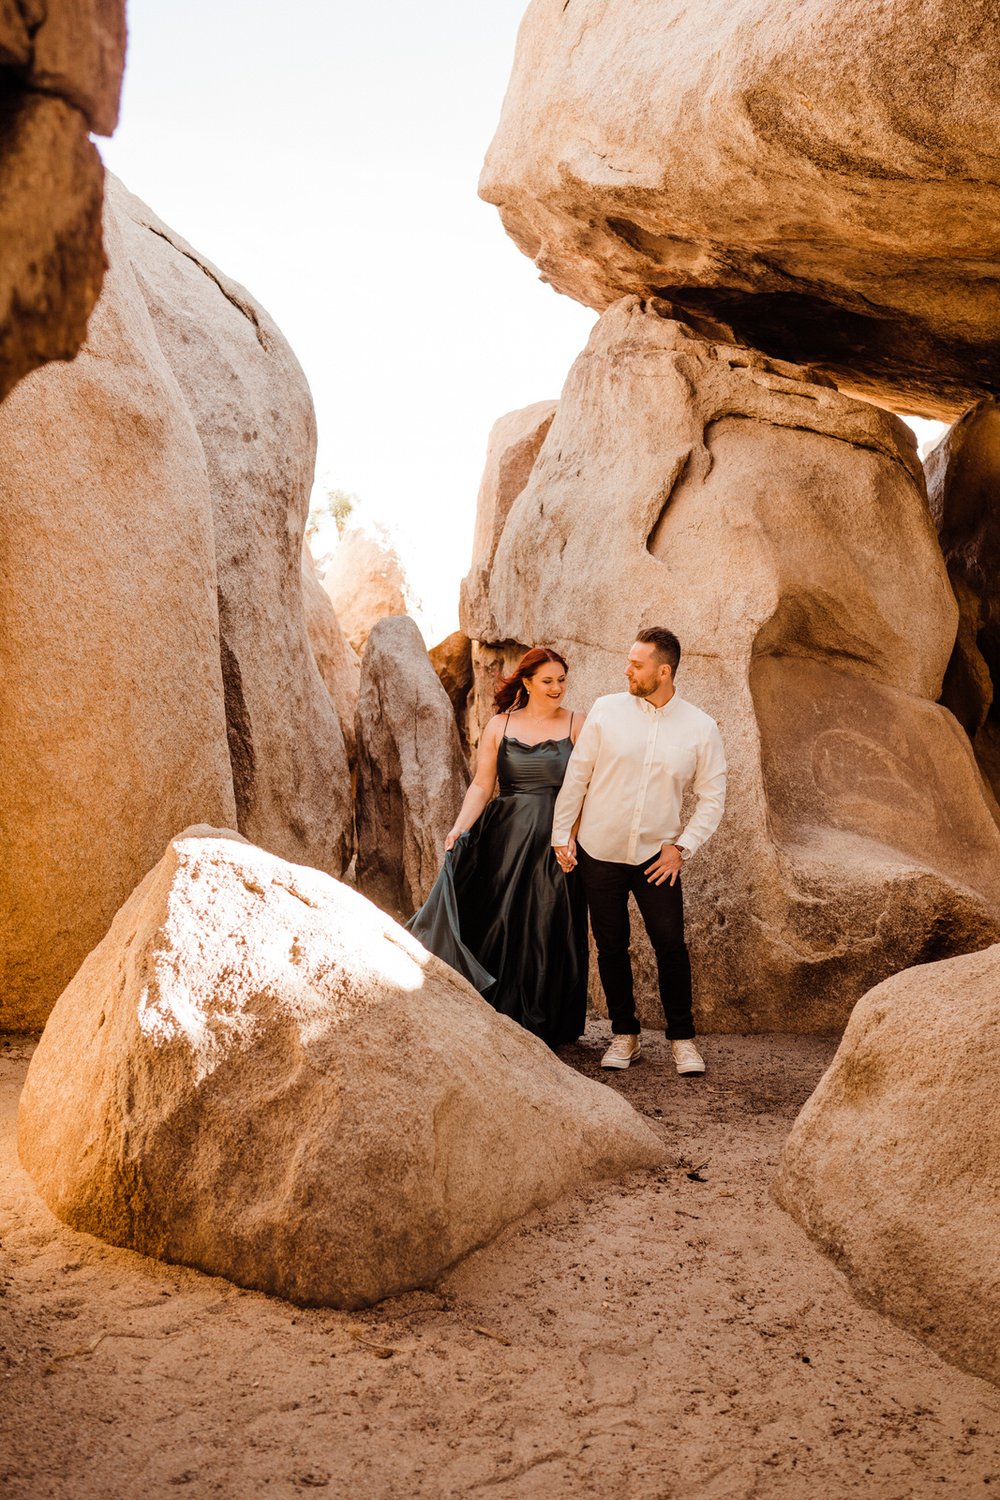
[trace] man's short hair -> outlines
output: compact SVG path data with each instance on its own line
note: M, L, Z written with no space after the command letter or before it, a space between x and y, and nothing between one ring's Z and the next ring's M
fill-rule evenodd
M657 660L662 663L668 663L675 673L681 658L680 642L675 634L667 628L654 626L640 630L636 637L637 642L653 646Z

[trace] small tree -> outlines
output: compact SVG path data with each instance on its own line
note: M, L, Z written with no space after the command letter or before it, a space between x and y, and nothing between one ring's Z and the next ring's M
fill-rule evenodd
M306 528L306 536L311 541L316 535L323 520L327 518L332 519L336 527L338 536L342 536L351 515L359 504L358 496L341 489L333 489L327 492L326 500L311 508Z
M338 536L342 536L349 518L359 504L357 496L340 489L336 489L329 492L328 497L328 510L334 521L337 528Z

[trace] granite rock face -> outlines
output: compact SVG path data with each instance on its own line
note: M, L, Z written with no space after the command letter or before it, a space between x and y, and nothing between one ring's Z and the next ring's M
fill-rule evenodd
M556 402L541 402L506 414L496 422L490 432L484 469L478 495L470 571L462 582L460 594L460 621L463 631L471 637L493 640L497 638L497 627L490 617L490 576L497 547L512 506L527 483L556 411Z
M774 1189L776 1198L845 1274L857 1294L965 1369L1000 1384L1000 1263L997 1256L997 1223L1000 1216L1000 1118L996 1106L996 1081L1000 1067L1000 945L985 951L901 972L877 986L857 1004L834 1061L795 1123L783 1153Z
M452 633L428 652L431 663L451 702L463 748L468 746L468 711L473 682L472 643L461 630Z
M715 839L684 868L700 1025L707 1030L821 1030L841 1026L858 996L896 969L984 946L1000 935L1000 840L966 734L937 700L955 637L958 613L927 507L912 435L897 419L845 396L794 366L700 337L652 304L627 297L605 312L571 374L525 486L511 508L490 573L488 607L464 624L483 649L502 655L512 642L554 644L569 660L572 706L585 708L600 693L621 690L624 659L639 627L666 623L683 641L678 689L718 720L731 766L727 814ZM657 1001L646 993L644 1021L662 1025Z
M360 659L343 632L329 596L323 586L311 551L306 541L302 551L302 586L306 625L310 644L318 669L336 710L342 731L349 762L353 764L356 752L354 732L357 701L360 685Z
M40 1028L58 995L172 835L194 817L226 823L236 820L219 651L212 503L204 452L187 404L160 346L116 221L106 225L110 267L85 345L72 364L52 363L26 376L0 406L0 506L4 514L0 564L0 796L4 854L0 864L0 1028Z
M462 629L472 640L472 668L474 688L467 716L467 740L474 761L483 729L493 713L493 696L498 676L511 672L529 645L519 641L499 642L500 630L490 610L490 577L496 550L513 504L525 486L556 412L556 402L542 402L508 413L496 422L490 432L483 475L478 492L471 566L460 588L459 618Z
M351 857L350 778L342 729L308 643L301 580L301 553L315 462L316 430L311 394L296 357L271 319L246 290L228 279L116 182L109 180L109 200L125 229L129 250L158 338L190 410L204 450L213 506L222 668L239 832L279 855L340 874Z
M352 855L353 825L350 774L337 714L308 644L302 599L301 548L314 449L312 408L301 370L266 314L109 177L104 228L110 270L83 349L71 364L54 363L25 377L0 406L0 497L5 517L0 559L0 777L4 857L0 864L0 1028L40 1027L59 993L176 830L196 820L238 826L269 847L340 874Z
M451 704L429 658L419 630L411 618L404 616L384 619L373 628L363 656L356 724L357 756L357 880L360 889L386 911L407 918L422 905L439 871L445 838L454 821L470 779Z
M109 1241L302 1303L355 1308L431 1281L514 1220L586 1182L660 1164L664 1147L625 1101L558 1062L541 1042L495 1012L467 984L361 896L318 871L290 865L225 833L194 828L177 839L128 901L59 1001L34 1055L20 1102L17 1143L22 1161L51 1209L68 1224Z
M1000 388L1000 187L997 131L1000 70L998 23L993 0L924 0L872 6L867 0L703 0L532 0L522 21L512 76L481 180L481 195L498 206L508 232L554 287L601 311L624 294L670 298L685 319L711 318L734 329L735 339L779 358L821 366L840 385L895 409L945 418Z
M111 135L116 125L125 46L125 0L49 0L48 4L7 3L0 7L0 97L4 122L0 138L0 401L26 373L53 359L71 359L85 339L88 318L100 292L106 263L102 240L103 165L89 133Z
M938 531L952 586L960 607L960 623L956 645L945 679L942 701L951 708L972 739L979 765L995 797L1000 797L1000 405L990 399L969 410L944 436L925 461L929 507Z

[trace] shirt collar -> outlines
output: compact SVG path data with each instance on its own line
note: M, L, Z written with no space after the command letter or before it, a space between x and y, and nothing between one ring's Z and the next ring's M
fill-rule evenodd
M655 707L645 698L636 698L635 701L642 712L655 716L668 713L681 698L676 689L673 695L663 706Z

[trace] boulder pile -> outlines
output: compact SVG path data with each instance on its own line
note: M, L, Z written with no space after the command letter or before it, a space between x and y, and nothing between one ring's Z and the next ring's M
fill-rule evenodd
M678 689L717 718L731 763L728 811L718 835L684 869L701 1026L710 1030L823 1030L843 1025L856 998L893 970L986 945L1000 937L1000 834L966 733L938 700L955 638L958 610L927 503L913 436L896 417L842 394L813 372L710 338L677 321L667 305L626 297L605 311L570 375L530 467L506 508L495 503L497 460L492 450L481 496L479 547L464 594L463 627L476 642L480 669L537 641L555 645L569 661L571 705L585 709L599 693L622 690L624 657L640 626L668 623L683 643ZM488 714L491 680L479 671L480 720ZM517 413L498 432L539 430ZM647 985L644 1018L658 1025L658 1003Z
M736 0L532 0L521 26L513 72L480 188L546 281L602 314L554 409L514 413L494 428L462 613L477 669L473 725L488 713L492 675L527 644L553 644L568 658L573 707L621 687L622 661L640 626L667 624L683 641L678 688L718 719L731 764L728 809L717 836L684 867L685 900L702 1029L824 1030L849 1024L835 1062L796 1124L783 1159L776 1194L862 1295L971 1371L1000 1380L1000 1295L996 1251L1000 1156L994 1081L1000 1062L1000 709L1000 414L1000 189L996 135L1000 58L992 3ZM909 430L882 408L957 421L922 468ZM646 953L642 1019L659 1022ZM503 454L521 457L504 491Z

